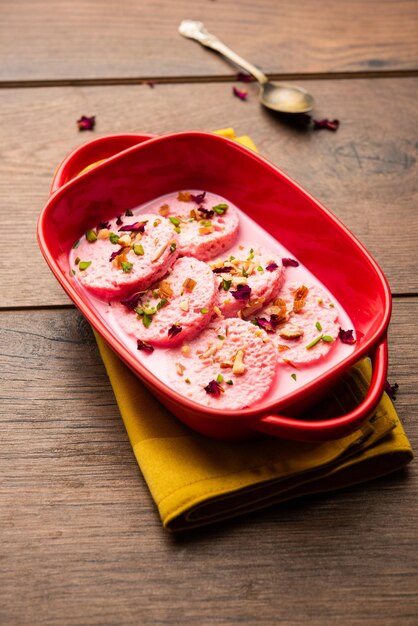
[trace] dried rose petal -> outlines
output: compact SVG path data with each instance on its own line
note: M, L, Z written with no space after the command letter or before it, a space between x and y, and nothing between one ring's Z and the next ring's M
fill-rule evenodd
M141 297L141 293L137 292L120 301L120 303L126 307L130 310L133 310L138 307L139 302Z
M238 89L237 87L233 86L232 90L234 95L235 96L240 99L244 101L247 99L248 93L247 91Z
M79 131L94 130L95 124L95 116L90 116L92 117L82 115L80 119L77 120L77 124Z
M122 215L117 215L116 224L119 225L123 224Z
M272 334L275 330L275 325L272 324L271 319L270 320L270 321L265 318L261 317L255 317L254 320L259 327L263 329L267 332Z
M392 401L396 399L396 394L399 387L398 382L393 385L390 384L388 380L386 380L385 384L384 389Z
M234 291L230 291L231 295L237 300L245 301L250 299L251 293L251 288L246 284L238 284L235 293Z
M168 333L168 337L171 339L176 336L176 335L182 331L182 326L181 326L178 324L174 324L169 328Z
M336 131L338 128L340 123L338 119L331 120L324 118L326 119L318 120L313 119L313 126L314 130L323 129L327 129L332 131Z
M353 335L353 331L352 329L346 330L344 330L340 328L338 338L344 343L349 344L353 344L357 341L356 340Z
M110 229L111 227L111 223L106 221L102 221L100 222L99 222L96 228L96 230L106 229Z
M254 80L256 79L252 76L248 74L242 72L238 72L236 75L236 80L242 82L247 83L256 81Z
M213 273L217 274L224 273L228 273L232 270L235 269L231 266L223 266L221 267L212 269Z
M271 272L278 268L278 265L274 262L272 262L268 264L265 269L270 272Z
M145 227L147 221L143 222L136 222L132 224L128 225L123 225L120 229L119 227L118 232L125 231L137 232L144 233Z
M204 389L208 395L212 395L216 397L220 396L222 389L221 385L215 380L213 378Z
M205 201L206 191L196 195L192 194L191 195L192 200L197 204L200 204L204 202Z
M110 257L109 260L109 262L112 262L117 256L123 252L124 248L123 246L119 248L119 250L113 252Z
M154 351L154 347L150 345L150 344L146 342L141 340L137 340L137 349L143 351L150 353L151 353Z
M297 267L299 266L299 262L294 259L290 258L282 258L282 263L284 267L289 267L287 266L293 267Z
M142 82L144 83L142 84L149 86L147 87L154 88L156 83L157 82L150 80L146 80Z
M210 209L207 209L203 207L199 207L197 210L201 215L202 217L206 219L210 219L214 214L214 211Z

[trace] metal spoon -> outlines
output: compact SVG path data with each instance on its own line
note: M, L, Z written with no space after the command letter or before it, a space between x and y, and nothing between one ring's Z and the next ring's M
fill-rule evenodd
M185 37L196 40L203 45L218 52L255 77L260 84L260 89L259 98L262 104L270 109L284 113L301 113L309 111L313 108L313 97L301 87L289 84L271 82L263 72L237 54L220 41L217 37L209 33L205 28L202 22L189 20L183 20L179 27L179 33Z

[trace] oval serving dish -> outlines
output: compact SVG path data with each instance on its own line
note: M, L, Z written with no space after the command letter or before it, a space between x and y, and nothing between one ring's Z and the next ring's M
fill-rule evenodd
M387 369L387 351L386 334L391 312L391 295L386 279L376 262L344 225L315 199L276 167L259 155L231 140L212 134L200 132L181 132L158 137L143 134L116 135L98 138L79 147L63 161L54 178L51 197L40 214L37 231L40 248L49 266L73 302L118 355L170 411L191 428L205 435L225 439L247 438L259 431L289 439L316 441L336 439L357 429L374 410L383 392ZM318 278L340 303L352 321L357 339L352 352L316 378L278 399L258 402L256 406L238 410L223 410L201 406L176 392L151 372L91 304L90 297L77 286L71 274L69 259L72 245L94 224L180 189L202 189L225 197L269 233ZM356 361L365 356L372 357L373 371L369 391L359 406L350 413L326 420L307 420L296 417L324 395Z

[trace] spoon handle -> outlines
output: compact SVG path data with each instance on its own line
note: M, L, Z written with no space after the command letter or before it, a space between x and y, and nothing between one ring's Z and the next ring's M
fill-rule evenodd
M203 45L218 52L255 77L260 84L265 84L268 80L264 73L252 64L241 57L224 44L215 36L207 31L202 22L190 20L183 20L179 27L179 33L183 36L197 41Z

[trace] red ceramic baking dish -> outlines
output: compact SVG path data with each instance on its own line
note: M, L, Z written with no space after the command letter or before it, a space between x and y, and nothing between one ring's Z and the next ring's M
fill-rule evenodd
M280 170L261 156L229 139L203 132L181 132L158 137L147 135L116 135L98 138L78 148L63 161L54 178L51 197L40 214L37 231L40 248L52 271L73 302L118 355L172 413L197 432L221 439L245 439L259 432L290 439L310 441L332 440L348 434L360 426L374 410L383 392L387 369L387 349L386 334L391 312L391 295L386 279L374 260L361 244L335 216ZM77 239L97 223L162 196L184 189L203 189L225 197L283 245L315 275L336 298L350 317L356 332L357 341L349 354L314 379L281 397L262 401L251 407L238 410L222 410L202 406L179 394L152 372L138 356L107 323L72 277L69 259L72 246ZM329 419L309 420L297 417L308 407L323 397L352 365L365 356L371 357L373 371L370 387L364 400L350 413ZM98 162L96 166L78 175L85 167Z

